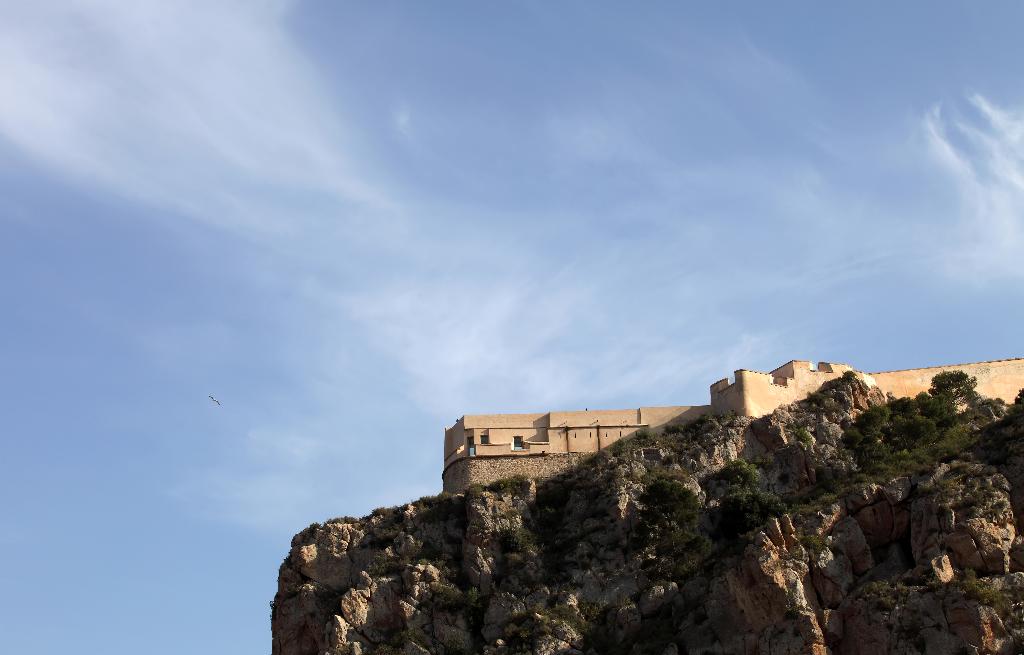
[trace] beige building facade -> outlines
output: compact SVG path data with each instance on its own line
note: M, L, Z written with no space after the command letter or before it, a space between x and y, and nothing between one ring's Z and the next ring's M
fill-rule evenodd
M593 410L519 414L465 415L445 430L443 479L444 491L458 492L475 483L483 484L517 474L541 478L556 474L575 464L582 455L603 449L643 428L657 429L673 424L686 424L709 412L756 417L768 414L778 407L803 399L826 382L852 370L869 385L898 397L915 395L928 390L933 376L941 372L959 370L977 378L979 394L1011 403L1024 385L1024 359L1017 358L984 362L871 373L861 372L846 364L793 360L770 372L736 370L732 380L725 378L710 385L710 405L647 407L623 410Z
M467 458L485 459L498 457L522 461L522 466L527 466L526 459L540 455L582 454L596 452L644 427L657 428L676 423L687 423L710 410L709 406L674 406L670 407L646 407L624 410L592 410L518 414L465 415L445 430L444 449L444 490L453 491L458 485L448 482L456 474L448 472L453 464ZM560 458L567 461L573 458Z

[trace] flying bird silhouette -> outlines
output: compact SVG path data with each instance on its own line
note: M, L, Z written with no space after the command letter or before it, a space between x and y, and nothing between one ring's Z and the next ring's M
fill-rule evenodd
M221 402L211 395L208 395L209 399L214 403L215 403L219 406L221 406Z

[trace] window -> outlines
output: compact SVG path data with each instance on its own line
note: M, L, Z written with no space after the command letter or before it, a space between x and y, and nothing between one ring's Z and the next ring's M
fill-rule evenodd
M473 437L467 437L467 443L468 455L473 458L476 454L476 449L475 442Z
M523 436L514 436L513 438L512 451L520 451L524 450Z
M489 435L487 434L481 434L480 437L480 444L483 445L489 445Z

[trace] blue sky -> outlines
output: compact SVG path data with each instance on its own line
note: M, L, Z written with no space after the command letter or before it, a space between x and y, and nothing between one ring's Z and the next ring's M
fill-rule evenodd
M435 493L440 485L442 428L463 413L705 403L708 384L740 367L768 370L792 358L846 361L870 371L1024 355L1024 99L1020 4L860 3L854 8L792 3L645 4L643 12L610 3L351 3L212 0L173 3L80 0L0 4L0 411L2 426L0 545L0 636L10 653L250 653L270 650L268 607L291 535L309 523Z

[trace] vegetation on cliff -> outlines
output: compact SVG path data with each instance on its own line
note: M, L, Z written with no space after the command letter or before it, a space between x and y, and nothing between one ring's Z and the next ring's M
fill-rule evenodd
M403 507L378 510L364 519L343 518L313 525L296 536L282 568L272 614L274 655L397 653L542 653L873 653L1018 652L1024 645L1024 539L1019 535L1024 508L1024 395L1012 406L978 397L971 378L953 373L936 376L930 391L911 399L886 399L852 374L830 383L806 399L759 419L708 416L686 426L641 433L595 455L575 469L548 481L509 479L459 494L424 498Z

